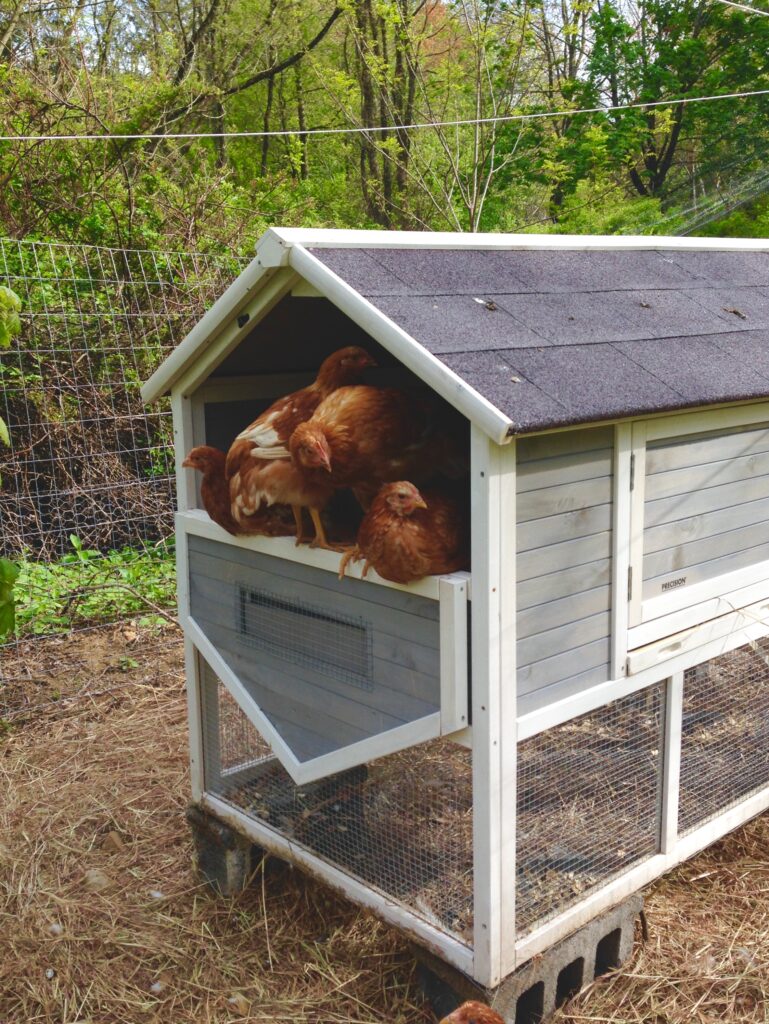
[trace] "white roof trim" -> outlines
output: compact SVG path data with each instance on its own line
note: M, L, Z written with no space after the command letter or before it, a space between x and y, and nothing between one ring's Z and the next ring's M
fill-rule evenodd
M610 236L428 232L286 228L271 228L259 239L255 258L145 383L141 390L142 399L149 404L168 392L189 368L202 348L211 343L250 302L278 267L292 266L432 387L500 443L512 427L512 422L373 305L307 252L307 248L398 248L504 250L596 250L769 251L769 239L723 239L646 236Z
M769 239L713 238L666 236L613 236L499 233L424 232L373 230L270 228L260 240L258 250L267 260L274 259L280 251L299 245L310 248L435 248L489 250L502 249L627 250L640 249L697 251L769 251Z
M144 384L141 389L141 397L145 403L151 403L167 392L185 373L203 346L209 344L222 330L253 298L272 274L257 256L207 311L201 319Z

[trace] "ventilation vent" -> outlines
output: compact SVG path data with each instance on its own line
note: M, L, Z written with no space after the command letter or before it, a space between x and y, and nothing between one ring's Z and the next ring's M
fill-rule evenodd
M372 643L368 623L363 618L330 613L323 608L239 584L237 610L239 635L244 642L275 657L304 667L366 690L373 689Z

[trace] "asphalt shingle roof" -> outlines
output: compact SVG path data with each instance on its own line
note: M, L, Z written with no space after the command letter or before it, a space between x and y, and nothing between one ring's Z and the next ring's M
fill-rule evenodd
M519 250L315 248L314 255L512 420L517 432L769 396L769 252L654 250Z

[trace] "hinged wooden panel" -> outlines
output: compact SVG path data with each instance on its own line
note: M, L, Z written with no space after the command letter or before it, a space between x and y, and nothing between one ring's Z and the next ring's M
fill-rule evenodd
M305 782L467 725L466 574L440 580L441 600L348 578L340 581L334 573L191 534L187 539L189 592L188 632L207 658L216 657L216 670L258 730L269 739L277 755L297 781Z

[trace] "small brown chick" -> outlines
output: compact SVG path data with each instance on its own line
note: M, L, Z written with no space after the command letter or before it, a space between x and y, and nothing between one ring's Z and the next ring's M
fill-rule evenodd
M442 1019L440 1024L505 1024L504 1018L488 1006L478 1001L467 1001L454 1011Z
M193 448L184 460L182 466L202 471L201 495L203 506L211 519L232 535L290 536L296 532L290 509L285 505L274 505L250 516L244 524L237 523L231 514L230 486L225 477L225 453L211 446L204 445Z
M355 547L344 555L340 563L339 578L343 578L348 562L365 558L364 578L371 565L382 578L405 585L429 575L443 574L469 568L467 514L462 502L444 493L430 490L424 498L414 485L407 481L398 481L382 486L361 523Z

